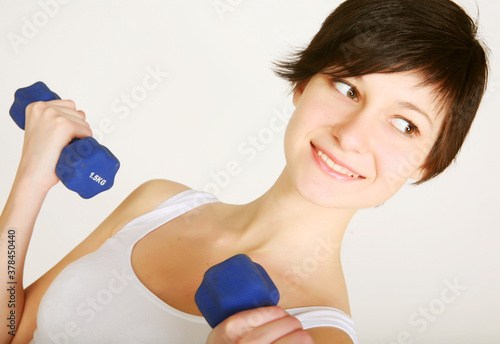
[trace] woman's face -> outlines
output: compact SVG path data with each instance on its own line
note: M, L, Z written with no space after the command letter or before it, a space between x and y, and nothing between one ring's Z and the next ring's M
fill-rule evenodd
M359 209L379 205L391 197L410 178L418 180L422 166L440 131L443 116L437 112L433 87L418 85L423 81L415 73L403 72L388 74L372 74L360 77L336 79L324 74L316 75L294 92L294 104L296 108L285 133L285 154L288 172L298 191L315 204L328 207Z

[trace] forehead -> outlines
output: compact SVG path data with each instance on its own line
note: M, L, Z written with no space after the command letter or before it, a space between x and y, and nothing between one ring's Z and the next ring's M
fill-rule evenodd
M410 94L414 92L418 92L420 96L429 94L431 96L434 92L434 87L425 84L425 78L416 72L398 72L396 73L376 73L351 77L359 84L366 87L375 86L371 84L378 84L377 88L382 89L399 90L398 94Z

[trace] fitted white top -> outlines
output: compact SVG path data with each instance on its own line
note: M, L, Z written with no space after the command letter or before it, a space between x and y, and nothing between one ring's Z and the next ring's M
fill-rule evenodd
M56 277L41 300L37 316L37 327L31 344L68 343L74 344L151 343L188 344L205 343L211 328L203 317L185 313L168 305L149 290L138 278L134 272L131 263L131 256L134 245L143 237L163 224L203 204L219 201L216 197L208 193L190 189L175 195L150 212L133 220L112 237L106 240L99 249L70 264ZM347 333L352 339L354 343L358 344L352 320L347 314L338 309L327 307L307 307L286 310L292 315L297 317L302 323L305 329L326 326L339 328Z

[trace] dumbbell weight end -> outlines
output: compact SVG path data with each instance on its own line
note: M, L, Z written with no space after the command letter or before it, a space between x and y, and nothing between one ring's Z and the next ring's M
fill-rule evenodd
M50 101L54 100L61 99L58 95L50 90L43 82L39 81L30 86L23 88L18 89L15 93L14 97L14 101L11 107L9 112L12 118L17 125L23 130L25 129L25 115L26 107L30 104L37 101Z
M277 305L280 297L279 292L272 280L262 266L254 262L246 255L242 254L238 254L208 269L204 275L203 280L195 295L195 301L200 311L212 328L216 327L218 324L230 316L242 311L248 310L260 307L271 306Z
M86 137L81 139L75 139L67 146L62 151L56 167L56 174L64 185L69 189L76 192L84 199L88 199L98 194L111 188L114 183L114 178L120 166L118 159L104 146L100 145L93 137Z

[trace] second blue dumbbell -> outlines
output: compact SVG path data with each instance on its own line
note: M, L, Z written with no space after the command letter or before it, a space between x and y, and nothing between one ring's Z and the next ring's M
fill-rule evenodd
M195 295L195 301L200 311L212 328L216 327L218 324L227 318L239 312L256 308L268 306L277 306L280 297L278 289L262 266L254 262L246 255L242 254L238 254L208 269L204 275L203 280Z
M118 159L104 146L100 145L93 137L87 137L82 139L74 139L62 151L56 167L56 174L64 185L69 189L76 192L83 198L87 199L113 187L115 176L120 166ZM50 90L43 82L38 82L30 86L19 89L15 92L15 99L13 104L10 109L10 115L15 122L21 129L25 130L25 115L26 107L33 102L42 101L48 101L60 99L58 95Z

